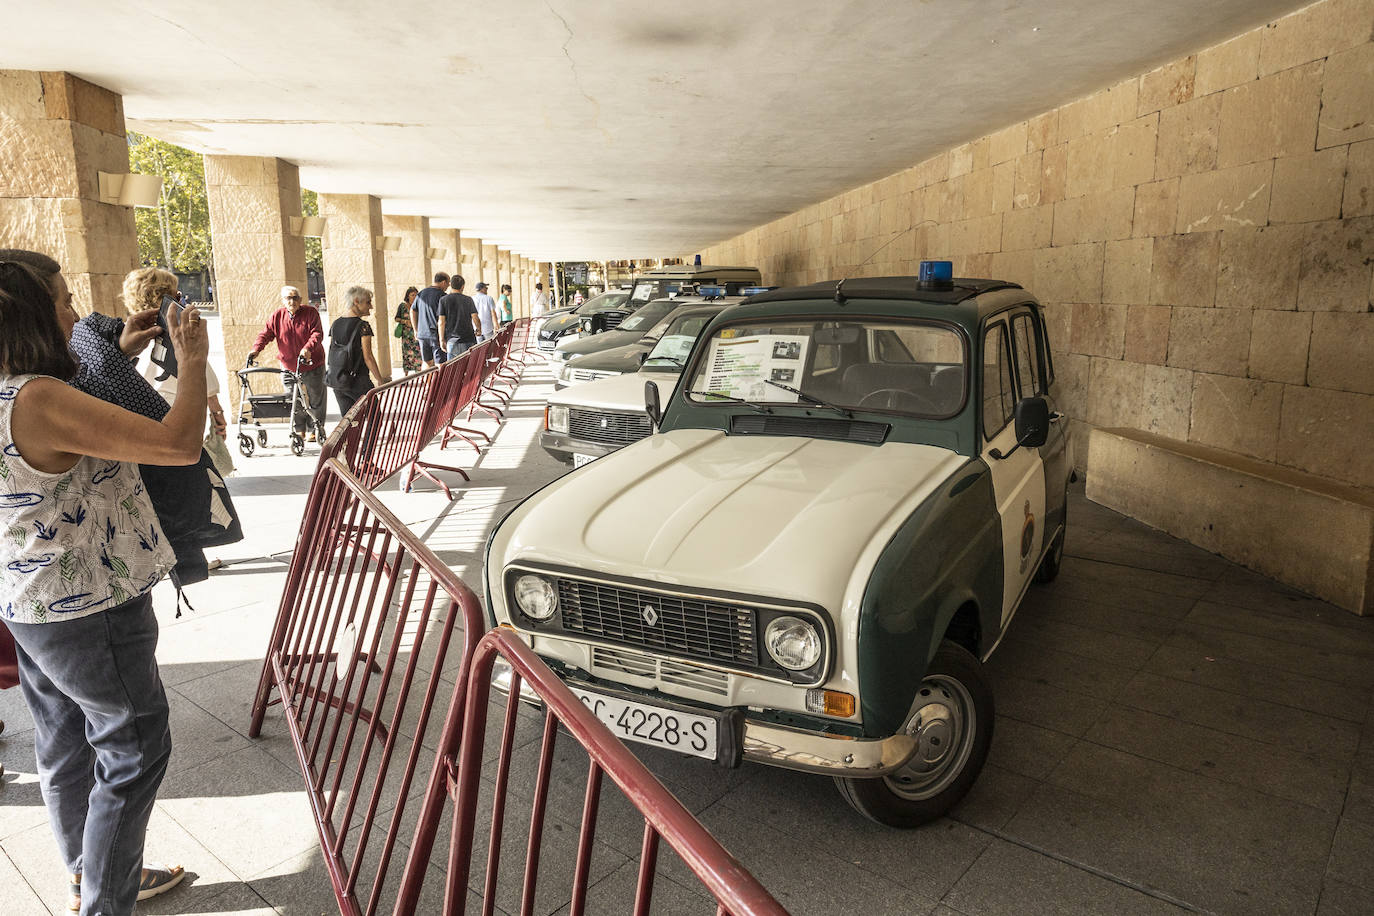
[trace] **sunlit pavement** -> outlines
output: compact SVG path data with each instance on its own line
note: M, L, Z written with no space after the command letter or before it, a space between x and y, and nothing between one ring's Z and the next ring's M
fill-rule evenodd
M893 831L864 822L844 804L827 779L751 766L732 771L650 750L641 755L688 807L794 912L823 914L1230 913L1371 913L1374 885L1374 621L1353 617L1085 501L1080 486L1071 501L1067 557L1058 582L1034 589L989 667L999 708L989 765L953 816L919 831ZM243 460L231 485L248 539L212 553L226 566L186 592L196 609L177 620L170 587L158 587L162 672L171 703L175 751L149 832L149 858L185 864L191 876L184 886L139 908L139 913L318 914L335 911L295 758L279 715L270 714L260 740L246 738L250 705L318 450L294 458L275 429L275 446ZM495 439L481 454L453 445L434 460L469 467L473 481L455 483L452 503L423 480L407 495L389 482L380 493L387 506L478 592L482 548L493 526L518 500L567 470L538 447L543 400L553 388L546 368L537 364L527 374L505 422L472 420ZM0 911L6 916L65 912L66 886L34 777L32 724L17 690L0 692L0 764ZM606 896L633 886L635 846L618 847L612 835L593 870L593 911L624 912ZM654 912L711 912L699 889L670 874Z

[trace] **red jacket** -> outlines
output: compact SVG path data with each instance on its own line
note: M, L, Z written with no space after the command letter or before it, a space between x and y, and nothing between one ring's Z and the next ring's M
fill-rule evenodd
M270 316L264 329L256 338L253 350L260 353L269 342L276 341L279 361L283 367L292 371L297 370L297 358L303 349L309 348L311 363L300 368L307 371L322 370L325 366L325 353L322 343L323 336L321 320L317 308L303 303L293 315L287 307L280 307Z

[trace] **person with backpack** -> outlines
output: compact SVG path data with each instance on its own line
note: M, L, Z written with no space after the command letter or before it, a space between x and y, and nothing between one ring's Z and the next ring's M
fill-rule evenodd
M332 322L329 334L330 338L325 381L334 393L341 415L346 416L355 403L368 391L374 387L373 380L379 385L385 382L377 363L373 349L374 331L365 318L371 313L373 306L373 293L366 288L355 286L348 289L345 294L346 309L343 315Z

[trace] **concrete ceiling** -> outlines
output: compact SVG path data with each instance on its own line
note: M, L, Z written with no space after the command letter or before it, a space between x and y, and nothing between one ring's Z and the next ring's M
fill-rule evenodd
M202 152L278 156L300 164L303 185L323 192L376 194L386 213L422 215L538 259L650 257L685 254L1226 38L1304 5L1293 0L752 0L692 0L677 4L560 0L337 0L310 4L293 0L76 0L65 2L4 1L11 39L0 52L0 68L66 70L122 94L130 127Z

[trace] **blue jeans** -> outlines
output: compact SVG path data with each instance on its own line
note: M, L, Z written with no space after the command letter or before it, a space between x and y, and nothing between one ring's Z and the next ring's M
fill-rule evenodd
M440 346L437 337L431 337L417 338L420 348L422 361L426 363L436 362L440 364L444 363L447 358L446 351Z
M472 344L463 342L455 338L450 338L447 343L447 358L454 359L464 353L474 345Z
M41 624L7 623L15 641L23 695L35 721L36 756L40 786L59 851L69 872L82 874L82 916L127 916L133 911L141 875L146 829L171 752L167 702L155 657L159 629L147 594L109 610L80 618Z

